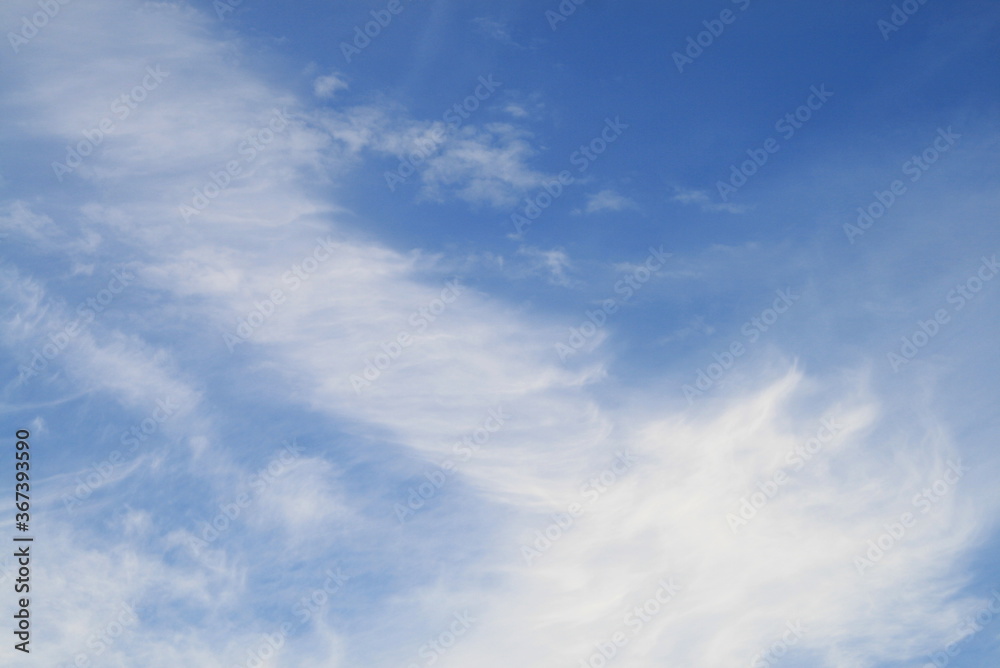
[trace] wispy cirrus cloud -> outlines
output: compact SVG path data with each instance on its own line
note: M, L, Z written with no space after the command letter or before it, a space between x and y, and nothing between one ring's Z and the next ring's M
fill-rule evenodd
M181 4L104 0L68 6L1 79L9 88L7 139L29 127L32 150L55 157L105 113L104 105L154 61L171 73L169 94L147 100L57 192L48 164L32 165L22 199L7 201L4 224L14 250L3 259L4 346L8 371L77 316L76 305L102 287L106 270L126 260L135 265L136 282L25 389L6 387L5 402L48 426L37 435L49 452L66 452L40 482L37 520L47 547L37 579L63 593L38 602L39 659L53 666L73 660L126 609L133 610L124 633L91 659L147 666L249 664L269 653L288 665L405 665L422 659L457 619L475 618L459 641L432 656L444 666L580 663L618 631L629 638L614 661L623 668L672 663L723 666L751 663L792 625L803 630L787 659L837 667L914 660L951 640L957 622L980 607L962 564L980 544L997 511L971 475L924 514L912 498L947 474L949 461L964 455L929 389L919 400L896 395L864 359L832 369L788 360L781 338L744 361L692 410L677 391L692 370L643 357L644 374L628 375L616 329L575 366L562 364L553 348L619 279L586 287L578 314L529 303L453 270L462 264L438 249L400 248L361 230L345 197L315 184L337 183L370 162L403 155L435 128L392 104L340 105L336 94L316 109L311 85L301 97L231 56L249 47L209 31L212 18ZM502 209L545 179L530 130L514 124L469 123L428 160L419 177L423 197ZM805 263L811 256L768 243L719 244L676 254L648 311L673 309L724 284L777 280L758 266ZM165 395L183 406L71 514L61 497L144 422ZM509 417L409 524L399 525L392 506L436 478L432 467L463 452L498 405ZM581 267L570 247L519 249L531 275L564 287ZM252 147L255 157L205 209L185 224L177 209L209 178ZM276 106L288 107L289 125L263 148L244 143L265 127ZM654 597L665 579L678 584L677 594L645 617L628 614ZM590 212L625 210L631 201L609 189L588 200ZM841 426L808 462L801 453L826 418ZM892 543L872 567L859 574L856 560L889 530ZM678 191L677 201L727 213L700 191ZM286 438L303 448L288 468L274 464ZM230 351L224 336L245 322L253 334ZM899 538L890 534L904 511L920 519ZM33 7L19 1L2 11L8 24ZM350 579L328 592L329 570L342 567ZM930 388L934 373L917 367L910 383ZM466 288L446 303L446 285L457 278ZM695 317L689 326L711 337L714 332ZM81 449L59 449L74 433ZM37 407L57 394L60 408ZM610 264L634 273L641 264ZM359 393L350 376L368 381Z
M696 205L700 207L702 211L715 213L720 212L735 214L740 214L745 213L750 209L749 205L738 205L731 203L722 203L713 201L707 191L675 187L675 193L671 200L688 205Z

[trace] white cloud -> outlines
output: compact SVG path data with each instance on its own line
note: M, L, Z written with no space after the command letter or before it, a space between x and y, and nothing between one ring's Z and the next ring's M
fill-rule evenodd
M735 214L740 214L745 213L752 208L747 205L737 205L732 203L714 202L706 191L689 189L679 187L675 187L675 194L672 200L687 204L697 204L703 211L710 212L721 212Z
M508 124L487 124L481 131L466 127L452 140L445 144L439 155L431 157L421 175L425 195L433 199L441 199L447 194L474 204L487 204L499 208L513 206L524 193L541 186L546 175L527 166L527 162L537 152L527 140L528 134Z
M492 17L478 17L472 21L480 31L501 44L518 49L530 49L535 47L523 45L513 38L509 25L502 20ZM536 45L540 41L536 39L531 43Z
M658 344L666 344L674 341L683 340L694 334L710 335L714 333L715 329L712 325L706 324L703 316L695 316L689 323L669 334L657 340Z
M551 283L564 286L570 285L570 281L565 272L571 265L570 258L563 249L553 249L546 251L530 246L520 246L517 251L518 255L525 257L531 263L528 270L531 273L541 273L548 276Z
M588 195L584 213L591 214L609 211L614 212L621 211L627 209L637 209L638 205L631 199L618 193L612 189L605 189L595 193Z
M343 112L320 115L317 122L333 138L339 140L354 157L366 149L404 161L419 175L414 177L421 185L421 197L436 201L454 198L473 204L501 208L513 206L524 194L541 185L548 175L533 168L529 164L538 152L530 141L530 133L509 123L489 123L480 127L469 123L452 132L440 121L415 121L399 108L387 105L380 107L356 107Z
M509 102L503 109L512 116L520 119L529 116L529 112L521 105L514 102Z
M331 99L340 90L347 90L349 86L345 79L339 73L332 73L332 74L321 76L315 79L314 84L314 92L316 96L322 99Z

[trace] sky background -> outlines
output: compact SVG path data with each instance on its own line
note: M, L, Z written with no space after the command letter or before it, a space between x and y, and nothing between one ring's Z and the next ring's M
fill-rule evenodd
M1000 6L987 0L876 2L406 0L349 2L9 0L0 6L5 43L0 50L0 351L5 439L3 534L14 538L14 432L31 431L31 655L15 651L11 632L0 652L5 666L530 667L980 667L1000 660L998 378L1000 146ZM0 605L10 621L15 610L13 547L0 556Z

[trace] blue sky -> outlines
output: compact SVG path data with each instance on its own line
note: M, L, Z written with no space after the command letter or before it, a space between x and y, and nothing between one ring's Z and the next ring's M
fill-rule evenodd
M3 405L11 454L17 429L32 433L32 654L3 647L4 666L525 666L980 667L1000 658L997 460L998 185L997 6L984 0L830 3L385 0L319 3L10 0L2 6L0 191ZM0 558L4 610L15 613L13 557ZM13 496L13 454L2 485ZM1 523L16 535L12 504Z

